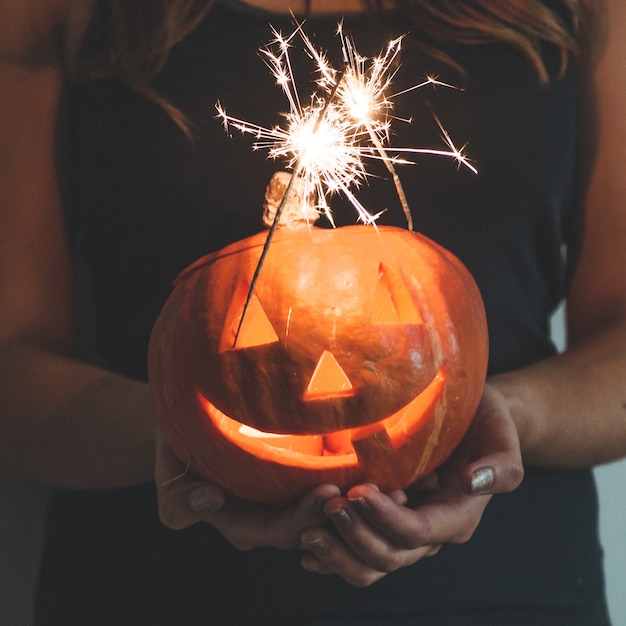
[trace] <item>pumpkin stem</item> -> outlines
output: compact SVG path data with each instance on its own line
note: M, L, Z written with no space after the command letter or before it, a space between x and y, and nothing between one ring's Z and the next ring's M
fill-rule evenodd
M318 209L314 206L314 193L309 193L305 198L303 194L304 190L303 180L300 176L296 177L286 171L279 171L274 173L266 188L263 217L263 223L267 228L271 228L276 220L276 227L283 228L297 228L305 225L310 225L316 222L320 216Z

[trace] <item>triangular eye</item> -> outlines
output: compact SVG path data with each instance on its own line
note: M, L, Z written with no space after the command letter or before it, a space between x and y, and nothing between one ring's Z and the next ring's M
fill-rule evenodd
M253 292L242 322L241 318L250 286L243 280L235 290L227 316L225 325L221 340L220 353L230 350L247 348L275 343L280 341L257 296ZM237 337L240 321L241 326ZM235 344L235 336L237 339Z
M385 264L380 262L372 312L372 322L376 324L419 324L423 323L422 317L413 299L406 286L399 276Z
M331 352L325 350L319 359L308 386L304 394L304 400L319 400L343 396L353 395L354 389L348 377Z

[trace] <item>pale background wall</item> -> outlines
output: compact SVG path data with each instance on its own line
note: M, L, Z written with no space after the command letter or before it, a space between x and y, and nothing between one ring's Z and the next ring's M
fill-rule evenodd
M621 462L597 468L596 473L600 496L600 531L605 551L605 564L607 591L613 626L626 626L626 460Z
M31 626L32 600L41 545L41 537L47 494L46 490L6 476L0 476L0 626ZM600 532L606 555L606 575L609 606L614 626L626 626L626 460L596 469L600 499ZM562 343L562 317L558 316L555 323L555 337L558 344Z

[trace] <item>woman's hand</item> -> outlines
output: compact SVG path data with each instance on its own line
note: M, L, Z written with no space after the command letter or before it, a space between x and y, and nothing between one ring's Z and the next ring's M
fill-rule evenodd
M487 385L475 418L464 440L449 460L437 471L410 489L407 494L401 491L383 494L373 485L360 485L351 489L345 497L333 497L323 507L335 530L322 526L305 530L301 536L302 546L306 551L301 563L307 570L325 574L336 574L355 586L367 586L393 571L412 564L424 557L436 554L444 543L463 543L470 539L479 522L492 494L513 491L523 479L523 469L517 433L506 402L499 392Z
M213 526L238 549L249 550L258 547L272 547L286 549L300 547L300 535L307 529L320 526L327 522L323 509L325 502L340 495L340 489L330 485L322 485L313 489L291 508L274 508L243 501L227 494L219 487L201 480L190 472L173 454L159 433L157 447L155 477L159 502L159 514L164 524L173 529L182 529L199 522L205 522Z
M344 498L337 487L323 484L310 491L293 507L282 509L258 505L234 498L215 485L200 480L184 467L160 436L157 446L156 479L161 520L170 528L182 529L198 522L206 522L215 527L237 548L247 550L257 547L302 548L307 551L302 560L303 566L312 571L337 574L356 586L368 585L390 572L436 553L443 543L460 543L468 540L477 526L491 494L511 491L520 483L523 473L517 435L504 400L497 391L487 388L474 421L462 443L445 465L410 489L410 496L419 499L419 504L407 506L408 498L403 490L384 494L371 484L353 487Z

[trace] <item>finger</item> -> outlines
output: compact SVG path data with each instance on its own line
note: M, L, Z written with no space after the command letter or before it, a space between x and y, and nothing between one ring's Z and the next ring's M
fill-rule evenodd
M273 547L283 549L291 549L300 546L300 536L305 529L319 526L325 523L326 518L323 512L323 507L326 501L341 493L335 485L321 485L311 490L292 507L284 509L264 506L229 497L224 506L217 510L203 514L203 520L215 526L233 545L242 550L248 550L258 547Z
M315 529L304 532L302 538L302 544L309 550L301 559L302 566L309 571L324 574L332 573L339 576L352 585L358 587L365 587L370 585L383 577L387 572L377 570L367 564L355 554L337 537L322 529Z
M477 412L477 418L470 428L470 433L479 426L480 430L472 446L478 454L489 454L493 452L514 453L519 453L519 439L516 426L510 414L510 410L503 396L490 385L486 385ZM488 437L484 437L483 430L488 429Z
M367 485L359 485L349 490L347 497L359 516L386 538L393 545L401 548L412 549L424 546L425 520L415 514L414 510L406 506L407 500L405 492L399 492L404 497L398 498L395 492L385 494L369 489Z
M223 506L225 499L225 494L220 488L214 485L195 480L196 481L187 481L161 489L158 498L158 508L161 521L168 527L175 530L180 530L204 520L208 513L217 510Z
M485 494L508 493L517 488L523 479L524 469L517 434L509 425L499 420L497 424L492 425L489 439L492 443L491 451L467 463L461 471L461 488L468 494Z
M506 493L515 489L523 479L524 471L517 430L504 399L499 393L488 385L485 389L474 423L472 424L453 466L457 468L460 474L460 486L467 494L485 494Z
M202 519L201 513L216 510L223 506L225 496L223 491L218 487L200 480L183 464L175 457L159 432L157 438L155 473L155 481L157 490L159 514L161 520L167 527L178 530L185 528L196 523Z
M427 554L432 547L423 540L424 533L419 531L419 524L423 521L412 510L397 504L390 498L372 490L374 504L361 497L352 502L344 498L332 499L325 507L326 513L345 543L358 558L370 567L382 572L390 572L414 562Z
M378 492L369 490L364 486L358 486L349 491L348 496L361 517L389 541L391 545L409 550L437 546L444 543L463 543L471 537L481 518L490 496L473 496L451 489L441 489L422 498L419 506L411 508L398 505Z
M425 499L413 512L423 520L420 526L421 541L432 546L448 543L465 543L472 537L480 521L491 496L487 495L473 496L456 491L442 490Z
M433 471L420 479L416 482L411 485L410 489L414 492L428 491L432 491L439 488L439 478L437 472Z
M408 497L405 491L401 490L395 490L385 494L395 503L401 506L405 506L408 502Z
M402 561L398 560L391 567L388 563L380 566L366 562L355 553L337 537L332 535L325 529L314 529L303 533L303 544L308 550L301 560L302 565L306 570L322 574L336 574L354 586L363 587L370 585L396 569L415 562L421 558L436 554L442 546L433 546L409 552L403 552L404 557Z
M301 559L301 563L304 569L310 572L327 575L330 574L335 574L335 572L328 567L312 552L305 552Z
M488 459L482 459L467 466L464 471L463 486L465 492L474 495L480 495L504 493L509 493L518 487L522 481L524 476L523 462L511 459L509 455L502 455L494 455Z

